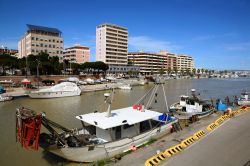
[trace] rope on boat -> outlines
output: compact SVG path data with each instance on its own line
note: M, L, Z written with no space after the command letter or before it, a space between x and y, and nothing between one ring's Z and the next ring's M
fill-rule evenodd
M148 102L146 105L147 110L148 108L152 103L153 99L153 98L158 89L159 86L157 85L155 86L154 87L153 92L152 92Z
M162 83L162 85L163 93L165 101L167 112L169 112L168 104L165 92L165 88L164 87Z
M153 90L154 86L150 89L150 90L143 95L134 105L135 105L142 102L151 91Z

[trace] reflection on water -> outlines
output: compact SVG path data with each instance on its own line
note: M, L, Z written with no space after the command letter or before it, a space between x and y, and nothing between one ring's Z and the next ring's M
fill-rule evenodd
M8 102L0 103L0 130L1 134L0 139L0 146L1 150L0 161L0 165L6 166L21 165L29 166L34 165L38 166L61 165L83 165L83 164L68 162L51 154L44 152L41 148L36 152L29 150L22 149L20 144L16 143L15 136L15 112L17 107L22 106L32 109L39 113L45 111L48 118L68 128L72 128L81 127L81 123L74 117L78 115L96 111L96 110L100 112L106 111L107 107L104 102L104 91L100 91L98 92L93 92L85 93L77 97L71 97L51 99L39 99L21 98ZM250 90L250 79L243 79L215 79L183 80L170 80L164 85L169 106L179 100L179 96L183 94L189 94L192 88L196 89L197 93L200 93L200 97L204 99L215 99L219 98L223 99L227 96L233 97L235 95L239 96L242 90ZM111 109L115 109L132 105L144 95L152 86L152 84L148 84L150 85L134 87L132 91L116 90L115 95L114 102ZM161 112L165 112L166 108L163 96L159 94L157 97L157 102L153 102L153 108ZM43 127L42 132L46 130Z

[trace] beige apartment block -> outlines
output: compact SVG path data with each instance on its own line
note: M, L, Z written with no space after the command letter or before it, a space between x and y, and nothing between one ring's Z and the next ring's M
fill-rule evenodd
M146 75L159 73L162 69L166 71L167 67L167 54L159 53L151 53L145 52L139 51L141 52L132 52L128 53L128 58L130 63L131 63L135 66L139 66L140 68L140 73Z
M19 56L17 57L21 58L27 56L31 54L36 55L40 53L41 52L47 53L51 56L58 56L60 60L62 60L63 50L63 41L62 32L56 28L52 28L40 26L31 25L27 24L28 29L24 36L22 38L18 43L18 48Z
M100 61L113 65L127 65L128 61L128 32L127 28L120 26L112 24L102 24L96 27L96 61Z
M177 58L177 67L178 71L185 71L187 70L192 71L194 67L194 61L192 57L187 55L179 55Z
M160 51L159 54L165 55L167 56L166 65L166 69L168 70L170 69L172 71L177 70L177 56L176 54L165 51Z
M75 46L67 48L65 50L63 54L63 58L69 61L70 62L74 63L83 64L85 62L89 62L90 60L90 48L85 46L77 45L75 45Z

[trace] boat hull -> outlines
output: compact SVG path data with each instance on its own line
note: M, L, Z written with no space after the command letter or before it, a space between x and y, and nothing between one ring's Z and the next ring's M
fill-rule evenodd
M100 160L107 158L113 157L126 151L131 150L132 145L133 146L139 146L149 141L153 138L157 139L163 136L171 131L171 127L172 123L174 123L178 121L176 120L172 122L154 129L131 138L126 138L119 140L99 145L92 146L76 147L72 147L58 148L54 146L44 149L54 154L71 161L82 162L92 162Z
M250 100L246 100L244 101L238 101L238 105L242 106L245 105L250 105Z
M79 96L81 93L81 91L63 91L61 92L31 92L29 95L30 98L44 98L42 99L49 98L57 98L66 97L75 96Z

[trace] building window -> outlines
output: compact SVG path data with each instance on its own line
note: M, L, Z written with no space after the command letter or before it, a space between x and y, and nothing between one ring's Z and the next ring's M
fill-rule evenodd
M50 42L51 42L50 38L49 41Z
M43 44L40 44L40 47L43 47Z
M53 45L53 48L55 48L55 45Z
M31 37L31 40L34 40L34 37Z
M33 50L32 48L32 52L36 52Z
M47 47L47 45L44 46Z
M39 40L39 38L36 38L36 40Z
M49 48L51 48L51 45L49 43Z
M53 42L55 42L55 39L53 39Z

